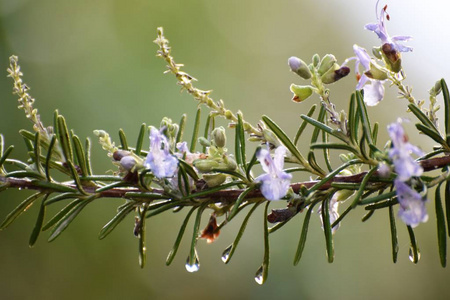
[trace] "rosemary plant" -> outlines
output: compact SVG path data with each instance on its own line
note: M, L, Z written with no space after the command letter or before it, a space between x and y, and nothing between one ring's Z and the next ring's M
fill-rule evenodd
M303 218L303 224L293 262L299 264L307 239L309 222L314 209L318 212L323 227L328 261L334 261L333 236L349 212L361 213L361 206L366 213L362 218L363 223L380 209L389 215L392 245L392 259L396 263L398 253L397 230L398 222L406 226L411 240L411 260L416 264L419 260L418 244L414 232L415 227L428 221L427 203L434 203L436 212L437 236L441 266L446 267L447 236L450 232L450 96L445 80L440 80L431 88L428 109L423 100L417 100L405 82L405 73L402 67L402 53L413 49L402 44L411 37L405 36L389 36L384 21L389 18L386 5L379 12L376 23L365 25L367 30L375 32L382 42L370 54L363 47L353 45L355 56L347 59L340 66L333 55L314 55L309 64L296 57L288 58L289 69L303 80L303 84L292 84L293 101L305 104L308 98L317 94L318 102L305 111L295 136L291 137L268 116L264 115L258 124L251 124L245 120L242 112L233 112L225 107L225 102L211 99L211 92L195 88L195 78L182 70L183 65L175 62L162 28L157 28L157 55L167 63L167 73L174 75L178 84L199 103L194 129L189 143L184 140L187 118L184 114L178 124L165 117L157 126L141 125L137 141L129 141L124 131L119 130L117 144L103 129L94 131L102 148L106 151L115 169L114 175L93 174L90 160L91 142L88 137L84 142L67 125L64 117L55 110L52 126L44 126L26 85L16 56L11 56L8 72L14 83L13 92L19 99L19 106L32 123L32 130L19 130L26 143L29 157L22 159L12 158L13 145L6 147L4 139L0 134L0 192L10 189L26 189L35 191L4 218L0 228L5 229L33 204L39 202L40 208L28 245L33 246L42 232L48 231L48 241L56 239L89 204L101 198L122 198L123 202L117 209L117 214L100 230L99 239L106 238L129 214L134 215L134 233L139 240L139 265L144 268L146 255L145 236L146 220L159 214L172 212L186 215L166 262L169 266L177 253L189 221L193 218L193 231L185 268L190 272L198 271L200 267L197 245L200 238L212 243L238 214L246 214L234 241L222 253L222 262L227 263L232 259L249 221L258 206L264 205L264 256L255 276L256 283L262 284L267 280L269 268L269 236L294 218ZM426 153L408 141L402 118L382 126L370 120L370 106L387 104L383 101L385 85L398 89L400 98L404 98L408 117L415 120L417 130L435 143L433 151ZM357 81L356 91L350 95L347 110L337 110L329 87L351 73L349 64L354 61ZM53 216L46 215L46 207L60 202L67 204ZM293 174L306 172L312 180L303 182L292 182ZM309 153L301 153L297 145L300 140L310 141ZM387 125L390 140L378 142L378 134ZM436 115L442 103L445 110L445 118L441 124ZM203 104L208 112L206 124L199 122ZM284 208L268 209L273 200L286 204ZM216 126L216 118L224 118L228 123L228 128ZM313 127L312 136L304 136L306 126ZM257 143L256 151L248 151L247 143ZM332 164L334 154L340 158L341 165ZM210 218L205 228L200 228L204 216ZM234 132L234 140L230 142L227 138L229 132ZM262 175L255 172L257 164L262 167ZM147 134L150 139L150 148L145 147ZM198 142L202 149L195 149Z

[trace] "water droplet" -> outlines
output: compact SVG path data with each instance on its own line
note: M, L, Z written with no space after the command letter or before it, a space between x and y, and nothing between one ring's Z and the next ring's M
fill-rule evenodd
M188 256L185 267L188 272L195 272L199 271L200 267L200 264L197 256L196 253L194 259L192 263L189 261L191 261L190 256Z
M262 285L265 281L264 272L264 266L261 266L257 271L255 275L255 280L258 284Z
M230 253L233 247L233 245L228 246L225 250L224 250L221 258L224 263L228 263L228 258L229 260Z
M415 255L414 251L412 247L410 247L409 250L409 257L410 261L414 263L418 263L418 260L419 262L421 256L418 248L417 251L417 257L415 257Z

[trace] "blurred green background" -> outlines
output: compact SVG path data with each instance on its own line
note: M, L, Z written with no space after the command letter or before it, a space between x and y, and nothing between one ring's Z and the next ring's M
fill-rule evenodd
M374 34L363 29L366 23L375 21L375 1L255 1L218 1L84 0L64 1L42 0L0 0L0 68L4 73L0 77L0 132L4 134L7 145L16 144L15 157L25 159L25 151L17 130L30 127L11 92L12 81L5 76L9 55L18 55L25 77L45 124L50 124L54 109L58 109L79 136L92 138L94 170L100 173L113 167L91 133L95 129L105 129L117 140L117 129L123 128L131 141L135 139L141 122L158 125L163 115L177 120L185 112L193 119L197 104L186 94L180 94L173 77L161 73L166 69L163 61L155 57L156 27L163 26L172 46L176 61L186 65L185 71L199 79L198 88L213 89L213 99L224 99L229 109L243 111L247 120L255 124L262 114L268 114L292 135L299 124L299 115L306 112L317 99L311 99L301 104L290 102L289 84L302 82L289 71L286 62L289 56L296 55L308 62L313 54L334 53L340 62L352 55L352 45L356 43L369 49L379 42ZM243 215L226 228L216 242L208 246L202 239L198 246L201 263L200 271L193 274L186 272L184 264L188 251L189 230L173 264L166 268L165 259L174 241L185 212L178 214L166 213L149 220L147 225L148 263L144 270L138 267L137 241L132 234L134 221L131 215L105 240L97 241L98 230L113 216L119 200L103 199L87 208L60 238L48 245L45 233L33 249L28 249L28 239L37 214L37 207L33 207L0 235L0 299L324 299L447 299L450 293L449 270L439 266L433 202L428 204L430 219L415 230L423 258L414 266L408 259L409 241L405 226L398 222L400 250L398 264L392 264L387 211L376 213L368 223L360 223L364 210L359 208L347 218L334 238L336 257L333 265L326 262L324 238L318 217L313 216L305 251L300 265L293 267L292 262L298 241L303 214L271 236L271 266L268 282L263 286L256 285L253 277L263 258L262 207L256 212L232 261L226 266L219 260L223 249L233 241ZM404 55L404 66L416 98L427 98L427 90L441 77L450 78L449 60L445 59L450 45L442 34L450 25L450 20L445 17L449 4L436 0L422 1L390 1L388 30L393 34L413 35L414 52ZM396 100L396 91L390 91L382 104L370 110L371 118L381 123L380 146L387 139L384 130L386 124L405 114L406 101ZM332 99L340 109L346 109L349 96L357 82L350 76L332 87ZM27 193L7 192L0 193L0 218L4 217ZM432 144L411 133L411 141L429 150ZM406 130L414 130L411 123Z

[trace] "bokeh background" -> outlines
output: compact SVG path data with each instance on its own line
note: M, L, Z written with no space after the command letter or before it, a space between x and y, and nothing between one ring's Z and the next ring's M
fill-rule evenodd
M176 60L186 65L186 71L199 79L198 88L213 89L213 99L224 99L229 109L243 111L247 120L255 124L262 114L268 114L291 134L295 133L301 115L318 99L311 99L301 104L290 102L289 84L302 82L289 71L286 62L289 56L296 55L309 62L312 55L332 53L341 61L352 55L352 45L356 43L369 49L379 43L376 35L363 29L366 23L375 21L375 1L350 0L346 1L278 1L256 0L249 1L101 0L94 1L0 0L0 112L0 130L8 144L17 145L14 157L25 159L24 147L17 130L30 127L11 92L11 80L5 76L9 55L17 55L44 122L50 125L53 109L58 109L79 136L92 138L94 170L100 173L113 168L92 134L93 129L106 129L117 140L117 130L122 127L133 141L142 122L158 125L162 117L167 116L178 121L182 113L188 113L192 122L197 105L186 93L181 95L173 77L161 74L165 69L164 62L155 56L156 27L163 26L172 46ZM28 241L37 213L37 207L33 207L0 235L0 299L343 299L447 299L450 294L450 272L439 265L433 202L428 203L430 219L415 230L423 258L416 266L408 260L409 241L405 226L398 222L400 250L398 264L392 264L387 211L377 212L367 224L359 222L365 211L361 208L352 212L334 238L336 256L333 265L326 262L324 239L318 218L313 216L306 248L301 263L295 268L292 263L304 215L298 216L282 229L271 236L271 264L268 282L263 286L256 285L253 277L262 260L262 206L254 215L232 261L226 266L219 260L223 249L233 241L243 215L224 230L217 242L208 245L201 239L198 246L201 263L200 271L193 274L186 272L184 265L188 250L189 229L173 265L165 267L165 259L174 241L185 212L177 214L166 213L149 220L147 227L148 263L144 269L138 268L137 241L132 234L134 220L130 215L106 240L98 241L98 232L113 215L121 200L103 199L87 208L57 240L49 244L44 233L33 250L28 248ZM403 55L408 84L414 87L414 97L426 99L429 88L441 77L450 78L449 44L447 30L450 26L450 19L446 17L450 4L440 0L418 1L388 1L391 20L387 25L391 34L413 35L414 52ZM369 110L371 118L381 123L380 145L386 140L385 125L405 115L406 101L396 99L396 91L389 91L383 103ZM339 109L345 109L356 81L350 76L332 87L332 97ZM7 192L0 193L0 218L4 217L27 193ZM411 133L411 141L428 151L433 144ZM406 130L413 131L411 123Z

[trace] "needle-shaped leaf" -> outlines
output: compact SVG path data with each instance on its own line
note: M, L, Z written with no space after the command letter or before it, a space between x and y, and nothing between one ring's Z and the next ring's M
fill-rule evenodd
M46 208L45 202L49 195L50 194L46 194L42 200L34 228L33 228L29 241L29 247L33 247L35 244L42 230L42 227L45 216Z
M399 249L398 242L396 224L395 217L393 209L393 206L389 206L389 214L390 226L391 236L392 254L392 258L394 263L398 262L397 261L398 253Z
M107 236L115 229L117 225L123 221L127 215L135 209L135 204L137 204L133 201L126 203L126 205L119 210L117 214L102 228L99 234L99 240L103 239Z
M128 144L126 136L124 131L121 127L121 129L119 129L119 137L122 149L126 151L130 150L128 148Z
M191 143L190 148L190 152L195 152L197 142L198 138L200 125L201 109L199 108L198 107L196 114L196 116L194 122L194 126Z
M306 213L304 219L300 237L295 256L294 255L294 260L293 264L296 265L298 264L302 256L303 252L306 242L308 231L310 218L314 207L318 202L316 202L311 204Z
M435 194L435 206L437 226L437 230L438 244L440 260L442 267L446 267L447 240L446 232L445 219L444 212L441 199L441 192L440 190L441 184L439 184L436 189Z
M166 260L166 266L170 265L175 257L180 245L183 236L188 223L192 214L197 208L198 207L192 207L189 211L184 220L181 226L174 244L172 250L170 251Z
M222 255L222 261L226 264L230 261L236 249L245 230L248 222L251 216L256 209L262 202L262 201L254 204L253 206L247 214L242 223L240 227L237 235L233 243L225 249Z
M147 129L146 131L146 125L147 124L143 123L140 128L137 141L135 150L135 154L139 156L142 154L141 152L143 145L143 143Z
M1 224L0 226L0 230L2 230L9 226L13 221L29 208L30 208L33 203L43 195L40 191L30 196L20 203L14 210L9 213Z

